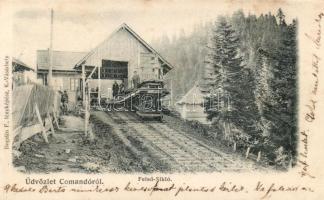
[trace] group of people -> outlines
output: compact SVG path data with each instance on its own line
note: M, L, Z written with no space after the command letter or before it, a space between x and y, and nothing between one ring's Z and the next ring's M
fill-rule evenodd
M125 86L123 81L119 84L118 85L117 81L114 81L112 89L113 97L113 98L117 98L118 96L119 95L124 94L125 90ZM59 92L61 95L61 109L63 114L67 114L68 110L68 102L69 100L67 91L66 90L63 92L59 91ZM133 88L138 88L138 87L140 83L140 78L136 71L134 71L132 79L132 84ZM81 94L78 94L78 100L79 102L82 98L81 99ZM98 91L98 88L95 90Z
M125 90L125 87L124 82L123 82L119 84L118 85L117 81L114 81L112 89L113 94L113 98L117 98L119 94L124 94ZM140 83L140 77L135 70L132 77L132 87L136 89L136 87L137 89Z
M113 94L113 98L117 98L117 96L124 93L125 88L123 82L119 84L115 81L114 81L112 89Z

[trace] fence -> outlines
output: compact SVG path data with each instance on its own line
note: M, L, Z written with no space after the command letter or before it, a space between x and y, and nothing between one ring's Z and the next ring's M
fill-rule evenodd
M44 138L45 142L48 142L47 137L46 131L50 129L54 132L54 129L52 121L53 117L58 127L57 115L59 111L60 103L60 95L53 90L48 87L40 85L34 84L24 85L14 88L13 93L13 107L12 117L14 133L14 142L13 146L15 147L19 146L21 142L34 135L41 132Z

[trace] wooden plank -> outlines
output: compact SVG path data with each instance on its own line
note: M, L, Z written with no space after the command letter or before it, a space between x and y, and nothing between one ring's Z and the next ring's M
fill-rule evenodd
M52 119L50 115L49 111L47 111L47 117L49 121L50 129L53 135L55 134L54 125L53 127Z
M38 123L36 124L25 127L21 127L16 129L15 132L15 134L17 138L17 141L12 145L17 149L18 149L21 143L27 139L33 136L38 133L40 133L43 131L44 127L46 131L50 129L50 127L48 119L46 119L45 122L46 123L45 127Z
M54 121L58 129L60 129L58 121L55 110L54 109L53 107L53 111Z
M35 102L35 109L38 120L40 125L41 125L42 131L42 135L46 143L48 143L48 140L46 130L44 126L43 125L43 121L40 114L39 109L37 104Z
M92 76L95 72L98 67L96 65L95 67L90 74L86 79L86 83L88 83L88 81L92 79Z
M83 106L85 106L85 94L86 96L85 91L86 84L85 79L85 66L86 65L82 64L82 92Z

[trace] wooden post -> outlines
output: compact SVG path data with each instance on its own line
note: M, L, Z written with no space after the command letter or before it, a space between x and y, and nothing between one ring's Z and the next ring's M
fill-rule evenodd
M225 122L223 122L224 132L224 138L227 139L227 135Z
M60 129L59 124L57 118L56 113L53 107L53 111L54 121L58 129Z
M86 99L85 114L85 136L89 135L88 134L88 129L90 114L90 91L88 88L88 91Z
M48 143L48 140L45 127L44 128L43 122L41 118L41 117L38 106L35 102L35 109L37 117L41 127L42 127L42 135L46 143Z
M168 79L172 81L170 81L170 86L171 98L170 96L171 100L170 99L171 103L170 101L171 105L172 107L174 105L173 101L174 97L173 84L173 83L172 79Z
M250 149L250 147L248 147L246 153L245 158L248 158Z
M292 161L293 163L292 158L289 159L289 163L288 166L290 170L293 166L292 163Z
M257 162L259 162L261 158L261 151L259 151L258 154L257 158Z
M51 11L51 18L50 35L50 40L49 57L49 65L48 76L47 81L49 86L52 86L52 76L53 60L53 22L54 12L52 8Z
M85 66L86 65L82 64L82 91L83 103L84 109L86 104L85 102L86 94L85 89L86 85L85 80Z
M219 90L217 90L217 100L218 98L217 102L218 100L217 105L218 109L217 109L219 112L220 108L220 103Z
M47 117L49 120L50 124L50 128L53 135L55 134L54 125L53 127L52 119L50 115L49 111L47 111Z
M84 109L85 113L84 118L85 116L84 126L85 136L87 136L88 124L88 100L89 102L88 97L88 95L84 96L85 100L85 104Z
M99 65L98 70L98 103L100 108L101 102L101 74L100 76L101 71L101 67Z
M89 134L89 139L92 143L94 140L94 135L93 131L94 129L94 125L91 123L89 123L89 131L88 136Z
M233 149L234 153L236 150L236 144L237 146L236 142L234 142Z

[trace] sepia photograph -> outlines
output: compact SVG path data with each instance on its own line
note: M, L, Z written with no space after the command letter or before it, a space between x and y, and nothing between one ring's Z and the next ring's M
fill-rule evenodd
M41 10L31 9L22 10L14 14L14 37L19 37L14 48L16 54L12 61L13 85L13 123L15 135L13 147L13 163L18 170L28 173L46 173L64 171L86 173L182 172L265 171L273 170L286 171L295 166L296 162L297 120L297 43L296 34L299 22L292 16L286 16L285 11L280 8L275 12L256 14L238 10L229 15L217 15L205 18L201 16L184 28L180 26L152 35L149 42L135 30L151 28L158 31L159 26L140 24L130 19L116 27L99 43L71 38L67 38L63 44L55 44L64 39L59 35L63 26L73 34L92 34L73 31L89 26L99 19L102 24L110 23L116 15L122 19L129 19L128 13L98 12L98 16L86 15L82 16L85 21L76 21L79 16L73 13L46 9ZM42 21L32 26L37 27L22 34L20 25L31 20ZM84 46L84 51L70 50L73 45ZM95 29L98 25L92 24Z

